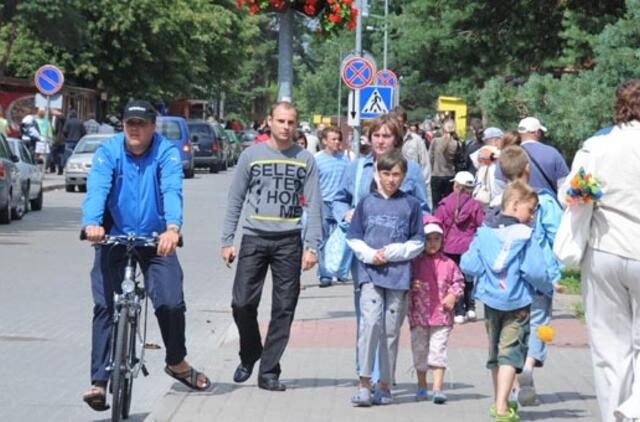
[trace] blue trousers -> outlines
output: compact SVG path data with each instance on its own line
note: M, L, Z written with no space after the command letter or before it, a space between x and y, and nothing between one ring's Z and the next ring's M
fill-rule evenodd
M536 293L531 304L530 313L530 333L528 344L528 356L535 359L537 367L542 367L547 357L547 347L545 343L540 340L536 334L537 328L541 325L547 325L550 321L552 314L552 298L543 294Z
M176 254L166 257L157 256L155 248L138 248L138 264L144 276L146 293L153 303L166 351L166 365L175 365L183 361L187 353L185 343L185 314L186 308L183 295L183 273ZM105 368L108 362L111 343L110 338L112 329L114 292L121 293L121 283L124 277L124 268L126 260L124 247L96 245L94 265L91 272L92 292L94 302L92 332L91 373L91 383L108 380L109 375Z

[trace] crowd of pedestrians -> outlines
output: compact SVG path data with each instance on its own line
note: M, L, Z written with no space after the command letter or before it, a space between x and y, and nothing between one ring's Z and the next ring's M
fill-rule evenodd
M550 322L554 293L563 291L556 239L572 210L565 198L576 191L576 176L597 179L605 191L598 203L589 202L591 212L584 225L588 239L580 251L587 324L589 330L598 400L604 421L640 419L640 324L639 251L628 239L640 231L640 195L633 184L640 175L635 163L640 156L640 81L624 84L617 92L613 127L601 130L583 144L570 170L559 151L544 141L548 129L533 115L519 121L514 131L471 123L472 140L460 140L453 120L431 121L422 126L407 123L406 113L399 108L370 122L361 141L361 156L350 155L341 130L329 125L314 135L308 126L296 131L298 115L294 105L281 101L272 107L262 132L266 137L242 153L233 177L223 229L221 257L227 266L238 260L233 286L232 311L240 335L238 364L233 375L234 382L246 382L259 360L258 387L270 391L285 391L280 362L287 345L300 291L300 274L319 263L317 277L320 288L352 278L356 324L355 365L358 387L350 402L357 407L392 404L400 330L406 316L411 330L411 347L418 380L414 399L447 403L444 380L448 362L448 339L454 327L483 315L489 343L486 365L494 386L494 401L487 413L497 421L519 421L518 407L539 404L533 375L549 359L546 339L536 333ZM99 174L100 165L91 169L84 221L96 240L104 233L102 215L106 199L95 195L108 192L95 184L109 173ZM167 373L197 390L208 387L208 379L185 363L181 339L167 356ZM143 127L153 140L151 115L132 114L125 124L126 147L133 155L116 149L131 162L146 157L133 136ZM267 270L274 276L271 319L264 342L258 329L257 311ZM155 206L153 224L167 223L163 236L180 232L182 220L175 203L165 203L165 211ZM84 398L94 409L104 405L104 375L96 369L93 386ZM179 301L170 305L164 322L160 304L157 313L161 325L183 320L182 294ZM112 191L107 204L119 218L109 230L124 230L123 225L132 224L118 211L118 193ZM325 246L334 241L345 243L338 261ZM174 243L157 254L164 259L175 259ZM243 229L239 249L234 244L239 223ZM337 271L333 262L346 262L346 271ZM181 199L177 183L170 194ZM164 343L173 341L171 333L163 334ZM427 384L427 373L434 375L430 390Z

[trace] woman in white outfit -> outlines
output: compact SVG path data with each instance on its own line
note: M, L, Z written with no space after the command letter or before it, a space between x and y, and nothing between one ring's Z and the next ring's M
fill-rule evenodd
M574 174L582 167L600 183L603 193L602 199L594 207L590 225L589 241L581 265L584 303L587 325L589 331L596 392L603 422L640 421L640 79L625 83L618 88L614 112L615 126L600 131L586 141L574 160L571 174L560 191L561 195L565 192Z

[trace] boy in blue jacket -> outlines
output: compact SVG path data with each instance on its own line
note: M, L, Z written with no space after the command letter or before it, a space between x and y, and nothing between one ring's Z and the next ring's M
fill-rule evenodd
M555 292L561 292L565 289L557 283L561 277L561 265L553 253L553 245L563 213L555 194L545 188L541 188L536 190L538 195L538 205L533 224L533 237L542 249L545 259L547 278L554 286ZM518 377L516 385L518 403L523 406L528 406L536 404L537 400L533 379L534 368L543 366L547 356L547 345L536 335L531 335L529 339L527 357L523 371ZM501 154L499 165L504 176L509 183L518 180L528 184L530 171L529 158L527 153L522 147L514 145L504 149ZM551 318L553 291L547 295L537 290L531 305L530 316L530 332L535 333L539 326L548 324Z
M533 218L538 202L538 197L535 191L521 181L515 181L509 185L503 194L500 213L492 225L484 225L478 231L468 251L462 256L460 265L462 272L478 279L474 297L485 304L485 321L489 342L489 355L487 366L492 372L495 395L495 401L490 410L490 415L500 422L518 422L517 404L507 402L517 373L521 372L527 355L527 345L530 329L530 307L536 290L550 295L553 288L547 277L543 251L533 237L533 230L528 224Z

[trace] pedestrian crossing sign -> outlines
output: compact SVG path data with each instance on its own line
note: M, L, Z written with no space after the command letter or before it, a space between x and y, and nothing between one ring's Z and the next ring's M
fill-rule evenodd
M368 86L360 89L360 119L374 119L380 115L388 113L392 109L393 88L390 86Z

